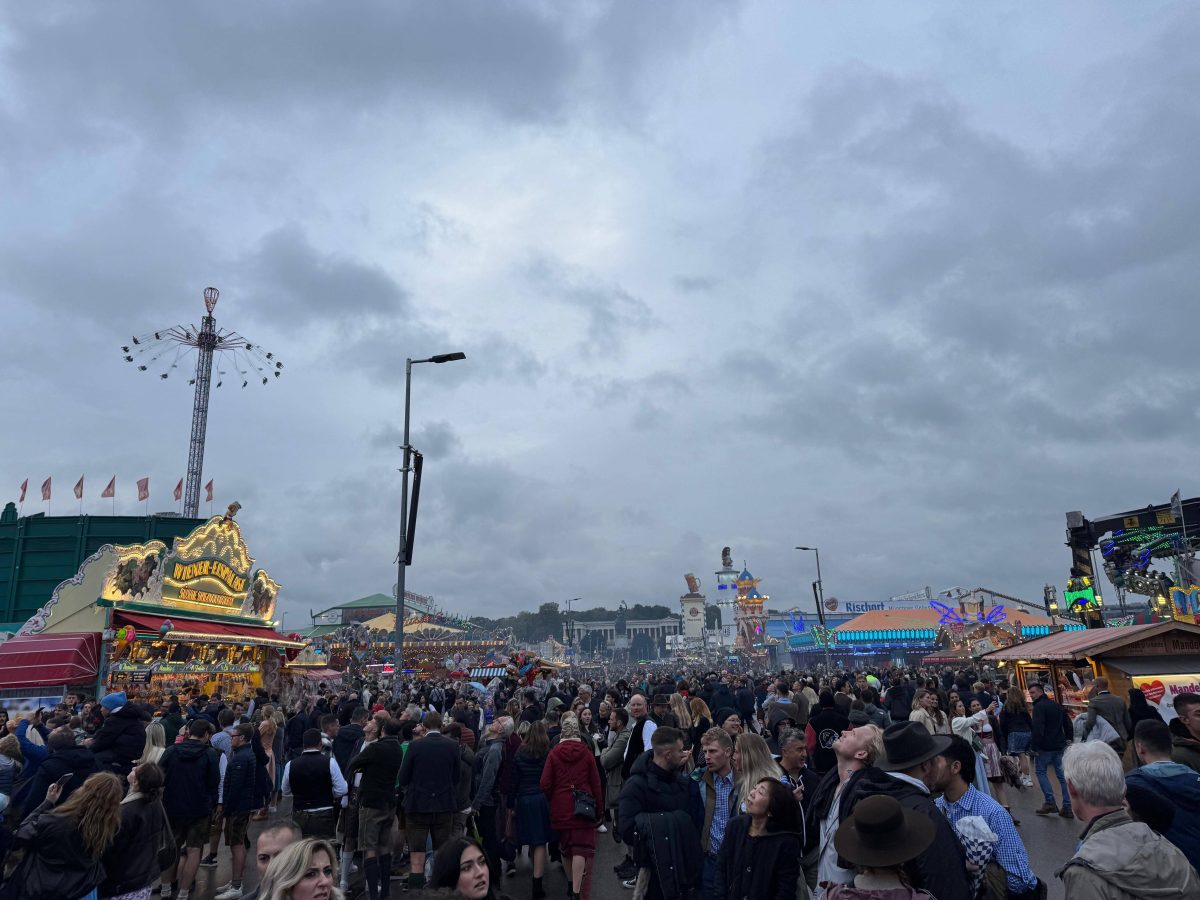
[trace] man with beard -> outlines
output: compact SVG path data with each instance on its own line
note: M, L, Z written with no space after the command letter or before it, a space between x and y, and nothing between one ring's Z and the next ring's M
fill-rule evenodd
M622 788L619 801L619 819L623 840L635 850L638 869L636 882L644 887L646 900L671 900L687 896L699 886L703 869L700 837L689 811L689 782L680 770L685 758L682 733L665 725L654 732L651 752L640 755ZM636 886L626 881L625 887Z
M628 702L628 711L631 718L632 726L625 749L620 774L622 782L627 781L632 770L639 757L652 748L652 737L658 727L649 715L649 708L644 695L636 692ZM637 874L637 866L632 856L627 852L625 859L613 868L620 878L627 880L634 878Z

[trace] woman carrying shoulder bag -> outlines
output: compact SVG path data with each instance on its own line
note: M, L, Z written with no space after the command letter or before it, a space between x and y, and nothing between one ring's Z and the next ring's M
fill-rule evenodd
M121 782L113 773L97 773L90 776L61 807L54 808L61 790L57 783L49 787L46 800L22 822L15 835L14 846L26 850L24 858L0 891L3 900L84 900L95 896L95 889L105 878L105 870L101 860L113 842L120 827Z
M119 898L123 900L149 900L151 886L160 874L159 851L165 846L176 847L160 800L166 775L157 763L142 763L134 768L127 777L130 790L120 805L120 828L111 846L103 857L105 877L98 890L99 898Z

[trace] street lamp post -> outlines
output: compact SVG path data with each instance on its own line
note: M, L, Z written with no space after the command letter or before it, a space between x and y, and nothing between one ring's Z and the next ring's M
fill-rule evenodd
M405 609L406 568L409 564L407 544L409 528L408 491L411 466L410 425L411 383L412 365L422 363L439 364L466 359L464 352L435 355L424 359L406 359L403 441L402 489L396 601L396 617L394 643L393 682L399 681L403 674L403 628Z
M579 602L582 598L577 597L565 601L566 609L567 646L574 650L575 648L575 623L572 610L572 604Z
M820 565L819 549L815 547L797 546L797 550L814 552L816 560L818 597L817 602L817 611L820 624L824 629L825 625L823 587ZM824 657L827 671L832 671L832 666L828 640L823 640Z

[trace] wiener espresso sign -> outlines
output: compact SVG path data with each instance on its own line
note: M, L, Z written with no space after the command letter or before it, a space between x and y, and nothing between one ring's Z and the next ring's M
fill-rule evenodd
M214 518L184 538L177 539L175 545L163 560L162 598L165 603L205 608L211 611L241 613L250 587L253 560L248 553L236 523Z
M217 559L203 559L188 563L177 561L170 562L163 584L173 583L177 591L175 599L210 605L227 607L240 606L247 587L247 577L237 573L224 561Z

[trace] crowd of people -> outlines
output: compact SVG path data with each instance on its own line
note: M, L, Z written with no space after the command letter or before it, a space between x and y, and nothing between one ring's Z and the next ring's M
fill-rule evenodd
M983 673L891 669L826 675L638 672L607 683L543 676L530 685L500 678L483 687L448 681L330 687L283 704L260 690L254 697L108 695L95 702L69 694L60 705L11 719L0 710L0 849L5 861L0 900L97 898L190 900L200 868L215 866L221 841L230 849L230 879L215 889L215 900L339 900L352 884L370 900L389 900L396 879L401 891L443 890L474 900L498 898L520 866L530 869L532 900L548 896L550 879L559 879L570 900L591 898L595 878L616 878L635 900L934 897L938 900L1039 898L1049 877L1061 877L1068 899L1200 896L1200 694L1179 694L1169 723L1134 689L1125 700L1096 678L1087 714L1072 718L1041 684L1021 691ZM1034 873L1009 801L1013 791L1032 789L1035 776L1044 801L1038 815L1080 819L1083 829L1076 851L1054 872ZM601 835L623 847L625 856L611 875L594 867ZM268 820L252 841L250 823Z

